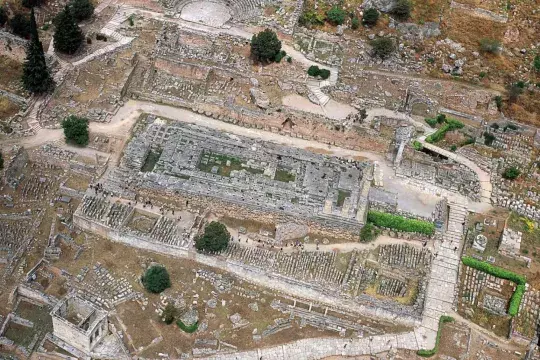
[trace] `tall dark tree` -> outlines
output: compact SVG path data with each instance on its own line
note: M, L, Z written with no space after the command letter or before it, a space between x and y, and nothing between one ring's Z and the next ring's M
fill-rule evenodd
M0 6L0 27L5 26L3 25L7 22L8 18L7 14L4 8Z
M13 18L9 20L9 25L11 28L14 34L25 38L29 36L30 28L30 23L27 17L23 14L18 13L20 14L16 14Z
M230 234L224 224L214 221L213 221L205 227L204 235L198 237L195 242L195 246L198 251L205 252L215 253L224 250L228 245L231 238Z
M22 5L27 8L29 8L38 7L42 5L44 1L42 0L22 0Z
M30 19L30 34L31 38L26 50L26 59L23 68L23 72L22 81L25 89L30 92L35 93L46 93L54 87L54 82L46 63L43 47L39 39L39 37L33 9L32 8Z
M66 142L81 146L84 146L88 144L89 138L88 121L86 118L78 117L74 115L70 115L62 121L62 125L64 132Z
M280 51L282 45L277 36L276 33L269 29L266 29L263 31L253 35L251 42L251 54L254 59L261 62L265 62L274 61L275 57Z
M84 38L83 33L75 21L68 6L66 6L62 12L56 17L56 31L53 38L55 51L56 50L63 53L72 54L78 50Z
M89 19L93 15L94 11L94 7L90 0L71 0L70 4L71 12L74 18L78 21Z

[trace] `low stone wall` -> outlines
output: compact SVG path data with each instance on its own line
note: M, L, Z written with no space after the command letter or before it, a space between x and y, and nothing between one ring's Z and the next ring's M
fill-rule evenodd
M24 285L20 284L16 289L15 295L25 297L38 302L39 303L44 303L53 306L59 301L55 297L48 295Z

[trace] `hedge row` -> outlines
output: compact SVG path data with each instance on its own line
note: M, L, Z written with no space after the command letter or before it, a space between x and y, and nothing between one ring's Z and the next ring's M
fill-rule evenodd
M445 137L446 132L451 131L465 127L464 126L464 124L459 121L452 119L446 119L446 123L435 132L432 134L426 137L426 142L431 143L435 143L441 140Z
M440 340L442 329L442 324L454 321L453 317L447 316L441 316L439 320L439 324L434 348L430 350L427 350L421 349L417 351L417 355L424 357L430 357L434 355L438 352L438 348Z
M176 323L178 327L187 333L191 333L195 332L198 328L198 322L195 323L189 326L186 325L180 320L179 319Z
M423 233L421 234L431 235L435 232L435 224L426 221L411 219L407 219L401 216L391 214L377 211L369 211L367 218L368 222L370 222L379 227L383 227L401 231L410 232Z
M510 300L508 311L509 315L513 316L517 315L521 301L525 291L526 278L523 276L501 268L494 266L490 264L471 257L462 257L463 264L499 278L509 280L517 284L517 286Z

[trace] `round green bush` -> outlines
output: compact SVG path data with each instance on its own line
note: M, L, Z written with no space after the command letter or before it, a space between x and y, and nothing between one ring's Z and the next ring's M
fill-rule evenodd
M377 22L379 17L379 12L374 8L370 8L365 11L362 19L362 23L367 26L372 27L372 26L376 25Z
M331 8L331 9L327 11L326 15L329 22L334 25L342 25L345 21L347 13L344 10L335 5Z
M196 239L195 243L195 247L198 251L214 253L219 252L227 248L229 242L231 237L226 227L221 223L214 221L205 227L204 234Z
M151 266L146 272L142 279L142 282L146 290L152 293L160 293L171 286L170 278L168 273L166 269L162 266Z
M268 62L275 61L276 57L280 52L282 45L275 32L269 29L266 29L263 31L253 35L251 42L251 56L256 60L262 62Z

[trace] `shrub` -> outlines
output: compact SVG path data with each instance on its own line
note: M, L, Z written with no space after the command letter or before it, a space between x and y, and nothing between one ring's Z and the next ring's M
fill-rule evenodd
M8 18L7 14L4 8L0 6L0 26L5 26L3 25L7 22Z
M185 332L187 333L191 333L195 332L198 328L198 322L195 323L189 326L186 326L181 320L177 320L176 325Z
M499 52L501 44L498 40L489 38L484 38L480 40L480 47L481 51L494 54Z
M484 138L484 144L488 146L491 146L492 144L496 139L496 137L492 134L488 132L484 132L483 134Z
M425 122L429 125L431 126L429 127L435 128L438 122L437 119L431 118L425 118Z
M287 60L288 63L292 63L292 59L291 56L288 56L286 60Z
M43 3L45 1L41 0L22 0L22 5L25 7L30 9L34 7L40 7Z
M133 15L130 15L128 19L129 23L130 26L134 26L134 19Z
M89 140L88 121L86 118L78 117L74 115L71 115L62 121L62 127L64 131L66 142L75 144L81 146L87 145Z
M360 25L360 21L359 21L358 17L353 17L351 21L351 29L356 30L358 29Z
M370 242L376 239L376 237L380 234L380 230L376 228L373 224L368 222L368 223L363 226L360 232L360 241L365 243Z
M423 144L416 140L414 141L413 142L413 146L415 150L420 151L423 149Z
M501 111L503 103L502 98L502 96L498 95L494 97L494 101L495 100L498 111Z
M71 0L70 5L70 9L73 16L77 21L80 21L88 19L93 15L94 11L94 7L89 0Z
M328 69L320 69L319 76L324 80L328 79L331 73L330 72Z
M309 11L302 13L302 14L299 18L299 23L300 25L305 27L309 27L313 25L324 25L325 17L325 16L313 11Z
M521 172L518 168L514 167L508 167L510 168L506 168L502 175L504 179L512 180L516 179L521 173Z
M267 62L274 61L277 55L280 51L282 45L277 36L275 32L269 29L266 29L263 31L253 35L251 42L251 56L256 60L262 62Z
M491 128L496 130L500 128L500 126L496 123L494 123L490 125Z
M441 316L439 320L438 330L437 332L435 345L433 349L429 350L427 350L421 349L417 351L417 355L424 357L430 357L436 354L438 351L442 330L442 326L444 323L453 322L454 320L452 317L448 316Z
M346 11L335 5L331 7L331 9L327 11L326 16L326 18L331 24L336 25L341 25L345 22L346 16Z
M214 221L213 221L205 227L204 234L196 239L195 246L198 251L207 252L212 252L210 253L218 252L223 250L227 247L231 237L229 233L224 224Z
M461 143L460 146L465 146L470 144L474 144L476 140L475 137L469 137Z
M280 63L282 59L286 56L286 52L283 50L282 50L277 54L276 55L274 60L276 63Z
M540 72L540 55L536 55L533 61L533 67L536 72Z
M398 0L392 9L391 12L394 16L400 20L407 20L410 16L412 8L412 5L410 1L406 0Z
M21 37L28 37L30 34L30 21L28 17L22 14L15 14L15 15L9 22L9 24L14 34L15 34Z
M371 27L375 25L376 25L377 22L379 17L379 12L374 8L370 8L365 11L362 19L362 23L367 26Z
M441 140L445 137L446 132L451 131L465 127L464 126L464 124L457 120L453 119L446 119L446 117L443 118L446 122L446 123L434 133L426 137L426 142L431 143L435 143Z
M151 266L146 272L142 279L142 282L146 290L152 293L160 293L171 286L170 278L168 273L164 266Z
M511 281L517 284L517 286L510 300L508 311L509 315L513 316L517 315L525 289L526 279L525 277L502 268L497 267L485 262L469 257L462 257L463 264L486 273L493 276Z
M512 84L508 89L508 92L509 102L513 103L517 101L519 97L523 92L523 87L519 86L521 84L517 83L516 84Z
M370 42L370 44L373 48L373 52L372 55L384 59L390 56L395 50L395 46L393 41L389 38L383 38L385 37L381 38L375 39Z
M432 235L435 230L434 224L426 221L411 219L407 219L401 216L391 214L382 212L374 211L369 211L368 213L367 220L377 226L380 227L390 228L396 230L408 232L413 232L420 233L428 235Z
M516 125L512 124L507 124L504 128L503 130L506 131L509 129L512 130L516 130L519 128Z
M3 169L4 165L4 161L2 153L0 151L0 170Z
M440 124L441 124L445 122L446 122L446 115L444 114L438 114L436 118L437 122Z
M164 323L168 324L168 325L172 323L177 315L177 310L172 303L168 303L163 312L162 319Z
M482 70L479 74L479 77L482 79L487 76L487 73L483 71Z
M451 145L450 150L450 151L455 152L457 149L457 145L453 144L455 145Z

